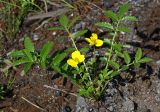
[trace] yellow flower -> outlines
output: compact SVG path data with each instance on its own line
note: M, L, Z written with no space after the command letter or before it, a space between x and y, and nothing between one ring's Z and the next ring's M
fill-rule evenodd
M91 46L96 45L94 46L99 47L103 45L103 41L99 39L98 40L98 35L94 33L93 32L90 38L85 38L86 41L89 42L90 47Z
M77 67L77 65L85 60L85 59L84 55L81 55L79 51L74 51L71 55L72 58L68 59L67 62L70 66L75 67Z

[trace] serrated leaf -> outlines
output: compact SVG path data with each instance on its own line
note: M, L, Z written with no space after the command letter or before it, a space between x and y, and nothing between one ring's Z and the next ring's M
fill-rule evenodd
M140 58L139 63L146 63L152 61L152 59L147 57L145 57L141 59Z
M73 34L73 38L75 39L85 34L88 30L82 30L80 31L79 31Z
M46 63L46 59L49 53L53 47L53 42L47 42L47 43L43 45L40 55L41 65L43 68L47 65L45 65Z
M122 27L118 28L118 31L123 32L130 33L131 31L131 29L126 27Z
M128 64L132 61L131 60L129 53L124 51L124 59L126 64Z
M32 62L28 62L30 63L25 63L24 68L24 72L27 73L31 68L33 64Z
M47 29L49 30L65 30L64 27L60 26L56 26L58 27L51 27Z
M63 62L63 60L67 55L67 53L63 52L65 53L60 53L56 54L56 55L52 60L52 64L55 65L59 65L62 60Z
M68 20L67 16L63 15L61 17L60 15L59 21L61 25L65 28L67 28L69 20Z
M108 65L110 65L116 69L119 69L120 65L117 63L111 60L107 62L110 64Z
M110 23L104 22L100 22L96 23L96 26L104 28L112 29L113 30L114 29L112 25Z
M26 49L31 52L34 52L34 46L31 39L29 37L25 37L24 41L24 45L25 49Z
M122 20L133 21L138 21L138 19L136 17L132 16L125 16L125 18L124 16Z
M135 56L135 61L138 62L142 57L142 50L143 49L139 48L138 49Z
M106 10L105 15L115 21L118 21L118 17L117 17L116 13L115 13L112 11L107 11Z
M128 4L124 4L120 6L118 14L121 19L125 14L127 11L128 13L129 5Z

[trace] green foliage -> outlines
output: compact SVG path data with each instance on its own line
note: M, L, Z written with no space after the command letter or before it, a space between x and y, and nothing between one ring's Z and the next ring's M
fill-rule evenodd
M5 23L2 28L4 34L3 37L6 37L9 42L13 42L12 41L16 35L20 28L21 23L24 18L28 13L29 12L37 10L37 9L42 10L40 7L35 4L35 0L11 0L13 1L7 0L0 0L0 2L3 6L0 8L1 20Z
M105 13L106 17L108 17L113 21L112 23L102 22L96 22L96 26L100 27L106 30L113 36L111 39L105 38L104 40L98 39L93 39L95 43L98 42L102 42L108 45L105 49L104 54L97 54L97 46L84 47L80 48L76 45L77 40L85 34L88 31L84 29L76 32L71 32L72 28L79 18L78 17L71 19L64 15L60 16L59 20L60 26L52 27L48 30L62 30L67 33L67 37L71 40L73 47L67 49L62 51L58 51L51 56L49 54L53 46L53 42L48 42L44 45L39 53L36 51L32 42L28 37L25 38L24 43L25 48L23 50L15 51L10 55L15 59L14 65L16 66L24 63L24 67L25 73L31 68L33 64L39 64L43 68L50 68L56 72L66 77L70 77L73 83L79 86L78 95L87 97L92 99L99 100L101 96L105 93L104 91L108 84L115 76L119 75L122 71L126 71L131 67L138 67L142 63L150 62L152 59L143 56L142 51L139 47L137 51L136 50L135 58L131 58L130 53L125 48L129 49L128 45L122 44L120 42L116 42L116 39L121 32L126 32L127 34L131 30L126 26L124 26L123 21L138 21L134 16L125 16L128 10L128 4L123 4L125 5L120 6L118 13L111 11L106 11ZM85 54L85 60L81 63L80 60ZM77 66L70 66L69 62L74 62L71 64L77 64ZM78 53L73 55L73 51L78 51ZM68 56L71 54L71 57ZM88 41L92 41L91 39ZM93 51L93 53L89 53Z
M48 42L45 44L44 45L42 48L41 52L39 53L35 50L34 45L32 42L32 41L29 37L25 37L24 42L24 46L25 48L21 50L17 51L13 51L10 55L14 60L14 61L13 65L16 66L23 64L24 64L24 72L26 73L31 69L32 65L37 64L41 66L42 68L46 68L46 64L48 63L48 58L49 54L53 47L53 42Z

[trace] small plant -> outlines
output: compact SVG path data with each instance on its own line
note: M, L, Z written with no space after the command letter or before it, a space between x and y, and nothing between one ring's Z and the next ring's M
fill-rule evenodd
M111 11L105 11L106 16L112 20L112 23L100 22L96 23L96 26L100 27L110 32L109 34L113 37L111 39L103 37L98 37L97 33L92 33L89 38L84 38L89 45L88 47L80 48L77 47L77 40L85 34L88 30L83 30L76 32L71 32L74 25L79 18L75 18L71 21L64 15L59 17L60 26L56 27L49 28L49 30L60 30L64 31L68 34L67 36L72 42L73 47L67 49L63 51L59 51L52 56L47 56L52 47L52 43L50 42L45 45L42 49L40 55L36 52L29 38L25 38L24 43L25 49L18 51L12 52L11 56L17 59L15 62L15 66L22 64L24 64L24 69L26 72L32 67L30 66L37 63L44 67L48 67L61 74L65 77L70 77L72 81L75 85L78 85L79 89L78 93L80 96L84 96L92 99L99 100L104 93L104 91L107 86L108 82L110 82L113 78L131 67L139 67L141 63L151 62L149 61L153 60L147 57L143 57L141 48L137 49L134 59L131 58L130 53L126 49L126 45L121 44L120 42L116 42L116 39L121 32L130 32L130 29L123 25L124 21L137 21L136 17L132 16L124 16L128 10L128 4L123 4L119 9L118 13ZM101 46L105 47L104 54L97 53ZM91 56L87 56L89 52L93 52Z
M128 33L131 30L127 27L124 27L124 21L137 21L136 17L132 16L125 16L125 14L128 10L128 4L123 4L119 9L118 13L116 13L112 11L105 11L105 15L111 19L113 24L105 22L100 22L96 23L96 26L103 28L105 30L109 31L112 36L112 39L104 38L104 40L99 39L98 35L96 33L92 33L90 37L91 38L85 38L85 40L89 43L90 49L91 51L93 48L93 56L88 58L86 58L87 54L85 53L87 53L89 49L86 49L85 52L81 52L82 47L80 50L76 45L76 40L86 32L85 30L79 31L75 33L71 33L70 30L70 23L74 23L73 21L69 21L69 19L65 16L61 16L59 20L61 27L57 27L49 28L54 30L59 28L60 29L66 31L73 44L75 50L72 52L71 57L67 62L67 64L71 66L65 66L65 72L63 67L61 67L61 69L60 74L63 70L64 73L62 74L64 74L68 73L72 78L73 82L80 87L78 94L82 96L85 96L90 98L99 99L104 93L104 91L109 81L114 77L131 67L139 67L141 63L151 62L151 59L147 57L143 57L142 52L142 51L139 47L136 53L134 60L132 60L130 54L125 50L126 45L124 45L118 42L116 42L116 38L117 38L119 33L124 32ZM105 54L98 54L98 57L97 54L97 48L103 46L105 47L105 45L108 45L105 50Z
M25 48L21 50L17 51L13 51L10 55L12 59L13 57L14 61L13 66L17 66L23 64L24 64L24 71L25 73L29 71L33 64L37 64L43 68L47 68L46 67L48 64L49 63L47 59L49 54L49 53L53 47L53 42L48 42L45 44L44 45L42 48L40 53L38 53L35 49L33 44L30 38L29 37L25 37L24 42L24 46Z

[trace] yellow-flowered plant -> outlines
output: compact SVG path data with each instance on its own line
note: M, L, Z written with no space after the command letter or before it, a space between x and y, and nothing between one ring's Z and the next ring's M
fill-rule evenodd
M94 46L99 47L103 45L103 41L99 39L98 40L98 35L96 33L92 33L91 37L89 38L85 38L85 40L90 44L88 45L93 46L96 45Z
M80 55L82 54L78 51L74 51L71 55L71 58L67 60L67 62L70 66L75 67L77 67L77 65L85 60L85 56L84 55Z
M96 33L92 33L90 37L80 39L86 40L89 44L84 44L88 47L77 46L77 40L85 34L88 30L83 30L72 33L73 29L71 28L74 24L78 18L71 19L71 21L65 16L60 16L59 23L60 21L61 26L57 27L50 28L50 30L55 30L59 29L64 31L68 34L67 37L72 41L72 47L62 51L57 52L51 56L48 55L52 48L53 44L50 42L43 47L40 54L36 52L33 45L30 40L26 39L25 45L25 49L20 51L15 52L12 56L16 57L17 61L16 61L15 65L24 64L26 65L25 68L27 71L33 65L39 63L42 67L46 68L52 68L56 72L66 77L70 77L70 78L75 85L79 87L78 95L83 96L97 100L99 100L105 93L105 89L107 85L112 79L123 71L127 70L132 66L138 67L141 63L145 63L151 61L151 59L143 56L140 47L137 51L134 59L131 59L130 54L126 51L125 46L119 42L116 42L116 39L121 32L127 33L130 29L126 27L121 27L125 24L121 24L125 20L136 21L137 19L133 16L124 16L128 9L128 5L124 3L119 9L118 13L111 11L104 11L109 18L113 21L113 23L101 22L96 23L96 26L100 27L106 30L107 29L108 34L106 35L112 34L108 37L114 36L111 38L99 37L103 39L100 39ZM102 46L106 49L96 49ZM71 52L71 56L69 59L68 57ZM98 51L104 51L102 53Z

